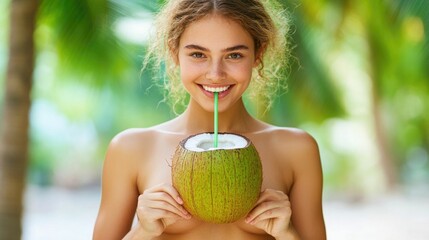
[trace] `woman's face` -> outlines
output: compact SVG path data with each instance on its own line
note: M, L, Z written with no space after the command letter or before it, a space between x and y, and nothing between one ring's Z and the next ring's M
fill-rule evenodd
M218 92L219 100L219 111L221 112L227 109L240 99L250 82L253 67L257 67L257 62L255 56L254 42L250 34L242 27L237 23L224 17L217 15L209 15L189 25L182 34L179 45L178 58L177 58L180 69L180 74L182 82L194 101L198 102L206 111L213 111L213 106L214 92Z

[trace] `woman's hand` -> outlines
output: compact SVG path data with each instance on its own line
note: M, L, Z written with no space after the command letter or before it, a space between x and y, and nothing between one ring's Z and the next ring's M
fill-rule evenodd
M166 227L181 219L190 219L191 215L183 208L183 201L180 197L178 192L170 184L161 184L146 190L139 196L137 210L137 215L141 227L145 234L145 235L154 237L162 234Z
M271 189L267 189L262 192L255 206L250 213L246 216L246 222L258 228L263 230L267 233L276 238L280 236L286 236L290 230L290 218L292 213L290 204L288 196L284 192Z

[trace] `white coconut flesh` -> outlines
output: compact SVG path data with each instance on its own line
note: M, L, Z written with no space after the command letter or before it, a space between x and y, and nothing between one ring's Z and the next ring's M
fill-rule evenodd
M185 144L184 143L184 148L191 151L200 152L215 150L222 149L237 149L244 148L248 146L248 140L238 135L232 134L218 134L218 146L216 149L214 146L214 134L210 133L203 133L188 138Z

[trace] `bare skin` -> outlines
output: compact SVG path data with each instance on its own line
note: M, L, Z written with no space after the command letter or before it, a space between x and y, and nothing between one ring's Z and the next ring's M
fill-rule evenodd
M302 239L321 240L326 239L321 200L322 192L322 172L317 143L309 134L297 129L276 127L262 122L254 118L246 111L241 97L250 80L251 69L258 65L257 55L254 51L251 37L237 24L219 17L213 16L190 25L181 38L181 45L177 61L181 68L183 84L191 95L191 100L185 112L171 121L146 129L131 129L118 134L112 141L108 149L103 172L102 199L94 233L94 240L122 239L193 240L205 239L209 240L222 239L248 240L267 239ZM263 168L263 179L261 195L254 208L241 220L228 224L212 224L203 222L192 216L182 207L183 202L175 189L171 186L171 158L178 143L189 135L205 132L213 131L213 94L201 86L222 87L228 86L228 90L219 94L219 131L237 133L248 137L255 145L260 155ZM136 213L139 221L133 225L132 221ZM214 31L218 41L212 41ZM232 46L237 48L225 50Z

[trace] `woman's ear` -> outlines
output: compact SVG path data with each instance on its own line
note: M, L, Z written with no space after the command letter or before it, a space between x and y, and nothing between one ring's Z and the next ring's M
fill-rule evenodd
M172 52L169 54L171 55L171 59L172 59L174 64L175 64L176 67L180 65L180 63L179 59L178 54L176 54Z
M266 44L263 44L257 51L255 54L255 61L253 67L256 67L260 65L258 64L261 64L263 57L264 54L266 49Z
M171 59L176 66L180 65L179 64L179 62L178 51L175 51L174 48L172 48L169 44L168 48L169 54L171 58Z
M177 54L172 54L171 57L173 61L173 63L177 66L179 66L179 58Z

